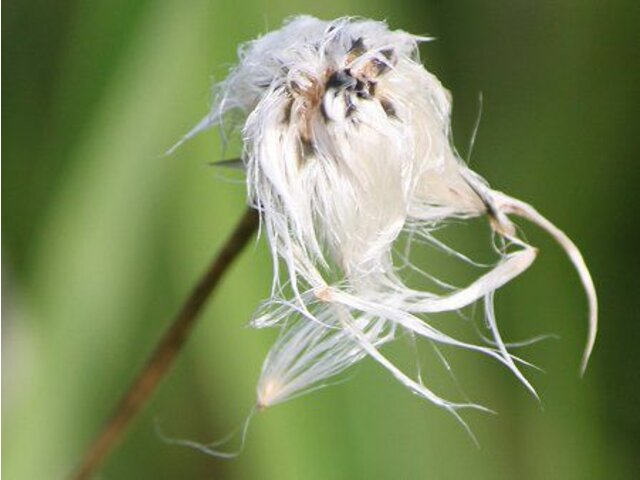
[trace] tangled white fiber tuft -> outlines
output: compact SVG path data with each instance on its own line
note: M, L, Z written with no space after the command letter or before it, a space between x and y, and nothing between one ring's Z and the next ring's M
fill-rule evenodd
M567 236L526 203L494 190L462 161L450 142L451 97L439 80L418 61L418 44L430 38L389 30L385 23L356 18L342 18L329 22L306 16L294 17L280 29L240 47L238 64L218 87L212 111L183 141L221 122L232 111L243 115L243 156L250 202L259 211L274 259L274 282L271 298L263 304L251 325L257 328L279 326L282 332L264 363L257 389L257 409L266 408L327 384L329 379L369 355L411 391L458 416L458 408L484 408L473 403L454 403L438 396L421 381L406 374L379 350L404 330L434 342L483 353L504 364L535 396L535 391L517 366L524 362L511 354L499 333L491 302L495 291L527 269L534 261L537 250L518 237L508 215L522 216L548 231L565 250L579 274L589 300L589 333L582 364L584 370L595 340L597 324L597 303L594 285L580 252ZM450 219L466 219L487 214L493 231L506 242L498 263L468 286L442 294L408 288L401 277L401 270L391 254L400 234L408 232L410 238L432 239L433 229ZM476 344L464 342L435 328L424 315L461 309L484 298L485 316L493 338ZM280 276L279 263L283 261L287 274Z

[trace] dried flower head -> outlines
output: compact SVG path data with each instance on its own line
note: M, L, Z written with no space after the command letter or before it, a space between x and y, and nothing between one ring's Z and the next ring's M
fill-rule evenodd
M263 304L251 325L258 328L278 326L283 330L265 361L257 390L257 407L266 408L326 384L329 379L369 355L411 391L455 413L462 407L483 408L474 404L449 402L433 392L419 379L406 374L379 350L402 330L435 342L486 354L506 366L535 394L534 390L517 365L524 362L510 354L500 335L492 307L493 292L531 266L537 250L518 237L508 215L524 217L549 232L566 251L578 272L589 299L589 334L582 364L584 370L596 335L597 305L594 285L581 255L570 239L529 205L493 189L461 160L450 142L451 97L448 91L418 60L418 44L430 38L389 30L386 23L346 17L329 22L303 15L290 20L283 27L241 47L239 64L219 86L212 111L185 139L222 122L229 112L242 113L243 157L250 202L259 212L274 259L274 283L271 298ZM432 230L450 219L465 219L486 215L494 232L505 241L499 262L467 287L441 294L409 288L402 279L402 270L391 254L401 232L412 238L433 241ZM464 342L435 328L424 315L461 309L484 298L486 322L494 338L473 343ZM278 270L281 260L288 274L282 276Z

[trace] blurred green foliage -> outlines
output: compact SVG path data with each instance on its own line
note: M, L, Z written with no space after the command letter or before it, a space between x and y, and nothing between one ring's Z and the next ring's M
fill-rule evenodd
M542 253L533 269L497 295L497 312L507 338L516 339L540 333L556 333L562 338L530 347L523 354L548 372L530 374L543 397L543 409L502 367L473 355L446 352L469 396L499 412L498 416L467 414L482 447L478 450L450 415L407 393L377 366L366 360L351 381L272 409L254 419L244 452L236 461L223 461L162 442L153 427L155 418L169 435L206 441L219 438L240 423L252 404L260 364L276 332L256 332L243 327L270 288L271 261L263 241L248 249L227 277L170 376L107 464L99 478L385 479L396 478L640 479L640 361L635 353L640 336L638 115L639 111L638 8L634 1L494 1L344 0L312 1L243 0L239 2L154 0L3 1L3 189L3 473L7 479L60 479L69 471L143 361L185 295L245 207L243 183L226 181L206 164L225 155L215 134L202 135L169 158L161 154L207 111L211 78L221 80L235 59L237 44L278 26L289 14L306 13L328 18L350 14L388 20L392 27L439 37L423 48L423 60L454 93L454 133L463 152L475 120L480 90L484 95L483 117L472 165L495 186L531 202L568 232L582 248L600 291L602 328L590 369L582 381L576 373L587 326L585 301L576 276L558 248L534 228L524 227ZM489 243L487 229L471 227L453 234L467 251L482 253ZM426 252L420 260L444 271L452 281L464 274ZM439 364L423 345L423 368L429 377Z

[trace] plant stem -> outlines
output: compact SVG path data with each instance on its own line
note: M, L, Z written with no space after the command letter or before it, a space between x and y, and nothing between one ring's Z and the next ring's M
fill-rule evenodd
M182 348L198 318L199 314L220 280L256 231L259 223L259 216L256 210L248 208L236 227L234 231L190 294L172 323L166 331L143 369L119 402L110 418L85 454L71 478L75 480L89 479L97 470L122 437L134 417L144 407L160 381L166 374Z

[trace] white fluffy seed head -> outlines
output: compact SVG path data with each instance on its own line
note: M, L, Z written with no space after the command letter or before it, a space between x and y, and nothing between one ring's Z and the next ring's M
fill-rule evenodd
M204 125L219 122L229 111L238 110L247 115L243 130L248 186L251 202L261 210L272 244L294 264L295 250L315 261L333 261L351 276L377 269L381 257L402 229L408 216L423 220L454 215L481 214L484 210L483 203L462 176L460 161L453 152L449 140L450 96L435 76L426 71L418 61L418 43L428 39L399 31L390 31L384 23L346 18L328 22L309 17L297 17L282 28L242 47L239 64L222 84L215 106ZM298 274L309 276L304 267Z
M385 23L347 17L329 22L302 15L291 20L281 28L241 47L239 64L220 85L212 111L186 138L222 121L232 111L243 115L243 154L250 203L260 211L276 266L273 297L263 305L252 324L257 327L281 326L283 331L265 362L258 388L258 406L263 409L321 385L365 356L370 355L412 391L449 410L475 405L449 403L398 369L378 349L393 338L398 327L436 342L484 353L504 364L533 391L500 337L490 304L494 291L524 271L535 259L535 249L517 238L507 213L524 216L551 232L569 252L590 297L591 325L588 353L593 345L597 307L593 283L578 251L568 238L527 205L493 190L459 158L450 142L450 93L419 63L418 44L429 39L389 29ZM443 295L410 289L403 282L390 252L403 230L430 241L432 228L447 219L477 216L487 214L495 231L520 250L504 254L495 267L465 288ZM487 346L462 342L432 327L423 315L461 309L484 297L486 302L487 324L494 336ZM284 282L276 267L281 259L289 274Z

